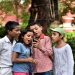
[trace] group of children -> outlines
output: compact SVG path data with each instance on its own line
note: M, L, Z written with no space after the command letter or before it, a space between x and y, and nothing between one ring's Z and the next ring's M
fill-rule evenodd
M72 50L69 44L65 43L63 39L64 39L65 34L63 29L61 28L59 28L51 29L52 33L51 31L51 38L42 33L43 28L39 23L35 23L28 28L30 29L26 29L22 31L20 31L20 27L18 23L13 21L8 21L10 22L7 22L5 26L6 36L4 36L4 37L0 39L0 75L33 75L31 74L38 75L73 75L73 71L74 63L73 57ZM56 43L55 44L52 48L52 42ZM15 41L17 37L17 40L18 38L17 42Z

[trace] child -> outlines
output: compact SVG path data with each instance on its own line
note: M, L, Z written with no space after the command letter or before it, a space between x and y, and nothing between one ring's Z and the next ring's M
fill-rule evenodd
M33 35L33 32L29 30L26 30L22 31L19 37L19 39L18 44L17 42L14 48L13 47L12 60L14 64L13 65L13 75L29 75L30 69L32 68L30 63L34 63L33 57L32 59L30 56L30 49Z
M19 36L20 32L20 30L19 23L18 23L14 21L8 21L5 26L6 35L2 38L0 40L0 75L12 75L12 71L11 67L12 67L11 55L13 47L15 44L16 43L15 38Z
M53 52L52 53L52 48L51 41L49 37L44 35L42 32L42 28L43 29L41 25L38 23L33 24L31 27L30 25L30 29L34 31L34 35L35 39L34 39L32 44L33 46L32 50L33 54L32 55L36 62L34 69L34 73L36 73L33 75L52 75L52 62L50 58L51 57Z
M73 75L73 71L74 63L73 57L72 50L69 44L65 43L63 39L65 34L63 29L61 28L54 28L56 29L51 29L52 31L52 38L53 42L57 43L56 44L53 48L54 52L54 67L55 71L54 69L54 75Z

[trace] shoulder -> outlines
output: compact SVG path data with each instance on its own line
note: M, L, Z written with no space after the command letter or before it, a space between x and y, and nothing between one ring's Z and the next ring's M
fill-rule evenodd
M1 38L0 39L0 49L2 49L2 48L5 43L5 37Z
M61 50L65 50L64 51L68 52L72 51L72 49L70 45L68 44L67 44L61 48L63 49Z
M14 47L15 48L27 49L26 48L26 46L22 43L16 43Z
M68 44L66 44L65 48L67 49L65 50L69 50L67 51L72 50L71 46Z
M5 37L1 38L0 39L0 44L4 42L5 42Z
M15 46L20 47L24 45L21 43L16 43Z
M68 44L66 44L65 46L66 48L70 48L72 47Z
M23 46L22 43L16 43L14 47L13 46L13 51L17 52L21 52L22 46Z
M44 38L47 42L51 42L51 38L48 36L44 36Z
M50 39L50 37L45 35L44 38L46 39Z
M20 42L16 43L16 45L22 45L22 43L18 43Z

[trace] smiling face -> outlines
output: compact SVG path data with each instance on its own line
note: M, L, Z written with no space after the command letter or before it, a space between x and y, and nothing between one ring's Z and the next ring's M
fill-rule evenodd
M57 32L52 32L52 33L51 37L53 42L59 42L62 38L64 36L61 35Z
M32 26L30 26L30 28L34 33L35 36L38 37L42 34L42 26L40 26L36 24Z
M23 42L28 45L29 44L32 42L33 34L33 32L28 32L21 38L23 38Z

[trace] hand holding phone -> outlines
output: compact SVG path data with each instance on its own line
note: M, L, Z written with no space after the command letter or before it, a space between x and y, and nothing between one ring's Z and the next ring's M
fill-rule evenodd
M37 42L38 40L34 38L33 37L33 42Z
M34 48L35 46L35 49L38 45L38 39L37 38L33 38L33 42L32 43Z

